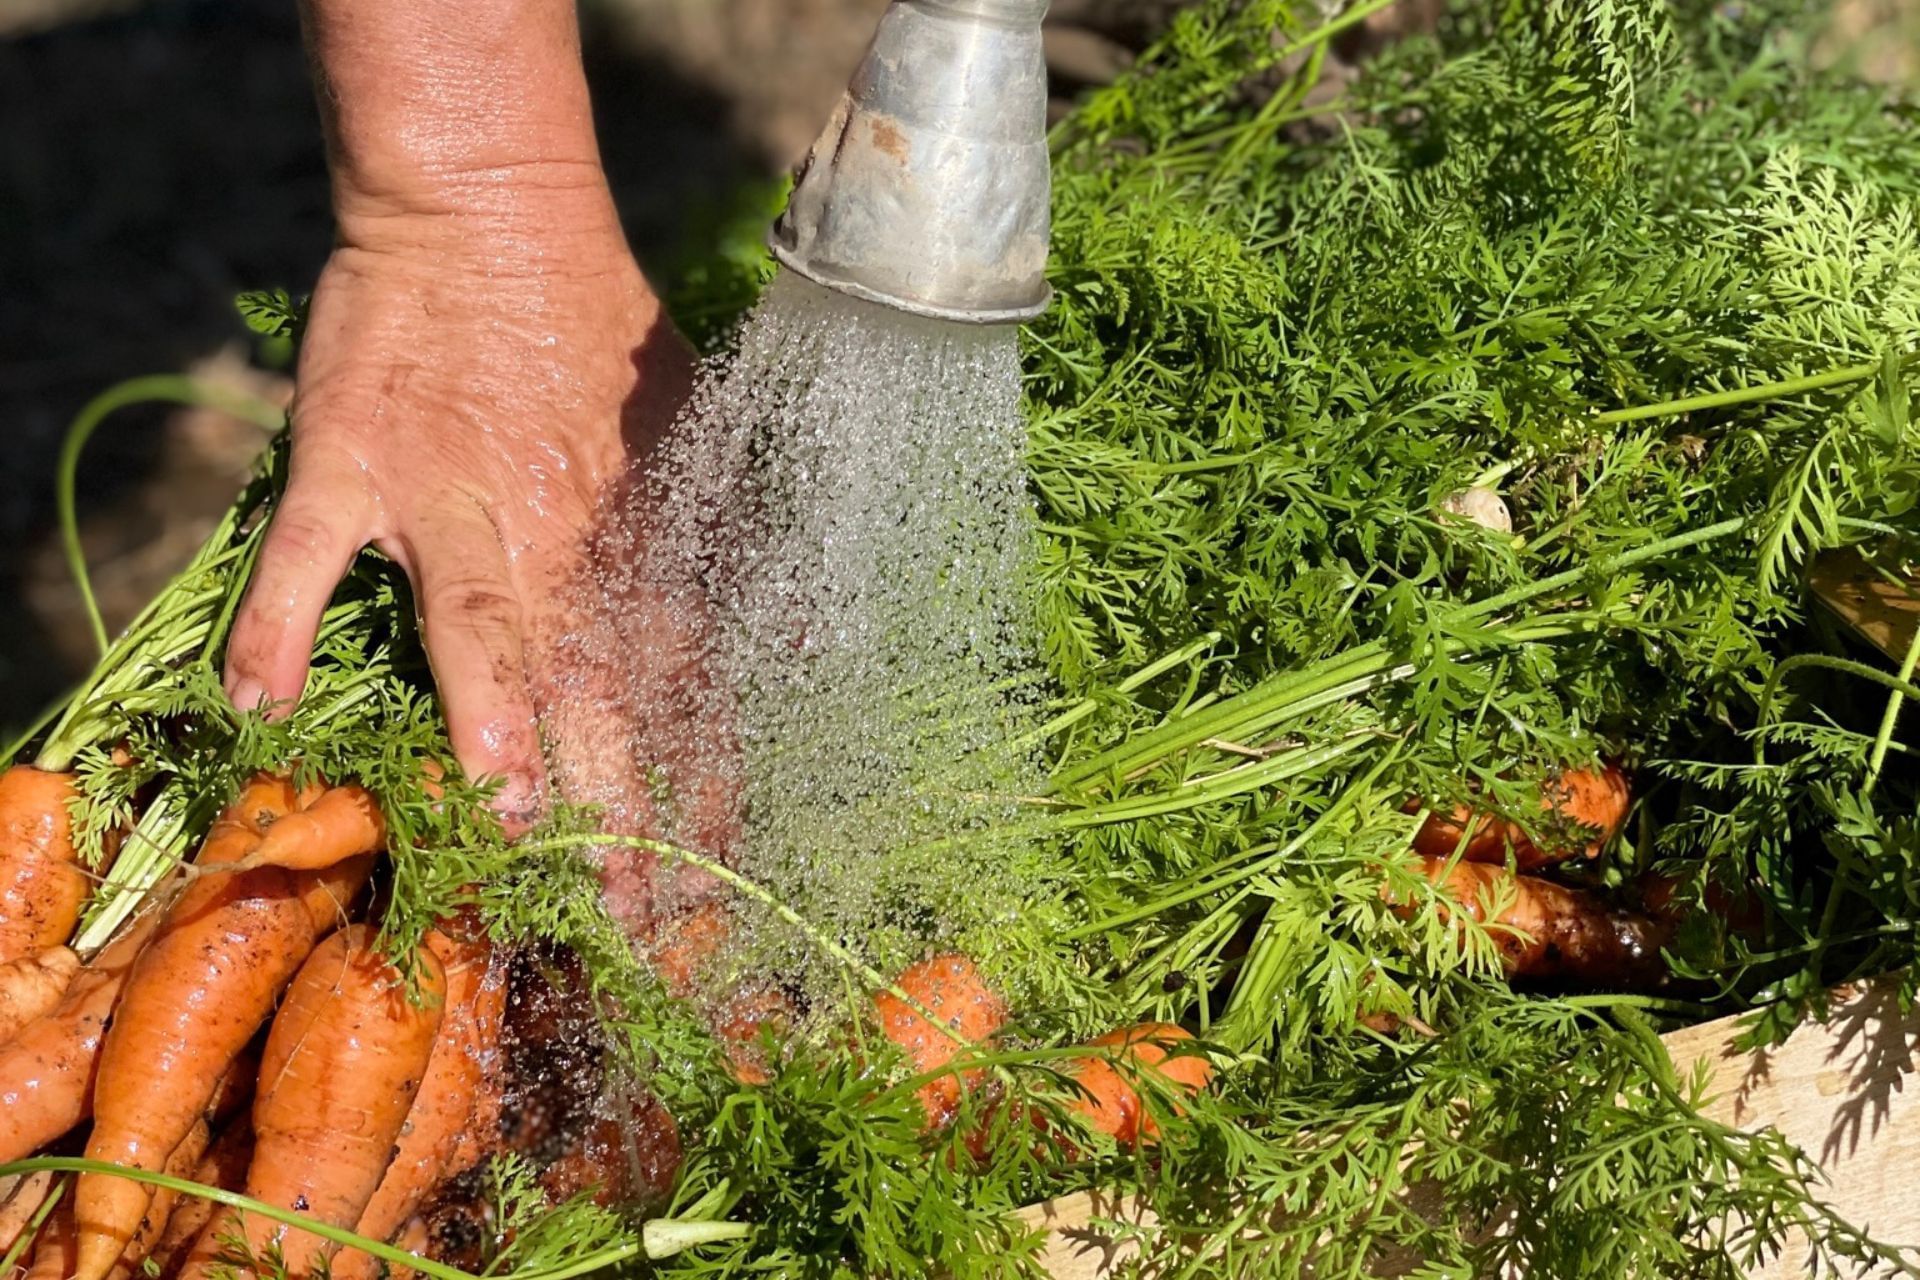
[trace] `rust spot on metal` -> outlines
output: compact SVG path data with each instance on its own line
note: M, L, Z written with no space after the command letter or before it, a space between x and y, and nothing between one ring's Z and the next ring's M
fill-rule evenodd
M904 165L908 158L908 142L903 133L887 119L875 115L869 120L874 147Z

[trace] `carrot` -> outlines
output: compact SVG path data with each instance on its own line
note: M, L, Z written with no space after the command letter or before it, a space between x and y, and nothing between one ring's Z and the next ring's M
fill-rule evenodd
M637 1089L631 1102L597 1119L577 1144L541 1173L540 1183L549 1203L558 1205L585 1193L602 1207L639 1201L643 1205L656 1205L671 1196L684 1153L678 1127L668 1109L652 1093Z
M0 1206L0 1256L10 1251L30 1224L51 1191L55 1175L50 1170L40 1170L11 1178Z
M1569 770L1548 782L1539 803L1545 820L1527 826L1489 814L1477 814L1462 805L1449 814L1430 814L1414 838L1414 849L1425 857L1452 858L1457 848L1463 861L1504 864L1510 849L1518 869L1526 871L1578 857L1593 858L1624 826L1630 803L1630 787L1625 773L1611 763L1600 770Z
M69 805L78 792L73 774L43 770L27 765L15 765L0 774L0 964L67 942L88 890L88 880L78 863Z
M685 999L694 995L700 974L731 938L731 914L719 899L708 899L692 909L669 920L648 952L648 958L661 983L671 995Z
M0 965L0 1045L9 1041L25 1027L56 1007L82 967L78 955L68 947L60 944Z
M1418 868L1446 900L1473 920L1489 925L1509 977L1565 977L1593 984L1645 984L1661 976L1659 954L1668 934L1668 925L1641 914L1611 908L1594 894L1562 886L1535 876L1517 875L1502 866L1425 857ZM1409 918L1416 908L1397 902L1394 910ZM1487 903L1504 903L1487 921Z
M1181 1028L1172 1024L1146 1023L1117 1030L1089 1041L1088 1049L1110 1051L1078 1060L1068 1071L1078 1094L1070 1109L1095 1131L1108 1135L1123 1147L1152 1143L1158 1139L1158 1126L1145 1106L1137 1083L1144 1075L1154 1076L1163 1084L1191 1095L1209 1084L1213 1068L1207 1057L1197 1054L1170 1055L1170 1050L1193 1037Z
M118 997L138 956L161 922L163 912L151 910L136 918L77 976L56 1008L25 1028L0 1050L0 1161L20 1160L73 1128L88 1116L102 1043Z
M76 1236L73 1206L70 1194L59 1202L42 1225L36 1241L31 1264L21 1280L65 1280L70 1275L76 1252Z
M971 959L951 952L918 962L904 970L896 985L944 1023L964 1041L978 1044L992 1037L1008 1019L1005 1001L984 983ZM912 1005L888 991L875 994L871 1003L881 1032L905 1053L913 1074L924 1074L944 1067L961 1052L963 1045L917 1012ZM962 1090L978 1081L979 1071L942 1075L916 1090L930 1129L945 1126L959 1106Z
M499 1056L498 1041L506 997L505 974L486 942L462 943L435 931L426 940L445 969L445 1010L421 1083L395 1145L392 1160L353 1229L369 1239L386 1240L415 1214L433 1187L450 1169L448 1165L474 1116L476 1098L491 1059ZM380 1265L370 1254L350 1249L332 1259L332 1280L372 1280Z
M177 1201L148 1257L158 1280L170 1280L187 1260L189 1249L199 1240L219 1206L203 1197L189 1196ZM244 1114L220 1132L198 1161L190 1177L196 1183L232 1191L241 1191L252 1156L253 1140L250 1124Z
M264 868L192 881L170 908L153 941L135 963L100 1052L94 1091L95 1122L85 1151L89 1158L149 1171L160 1167L211 1102L221 1080L313 946L318 928L299 890L312 877ZM73 1191L79 1232L77 1280L103 1280L134 1233L152 1198L152 1186L107 1174L81 1174ZM297 798L287 780L258 776L214 825L195 865L220 865L243 858L265 829L288 813Z
M146 1214L109 1274L110 1280L132 1280L164 1235L175 1207L180 1201L179 1193L167 1188L157 1188ZM211 1131L206 1119L197 1121L163 1166L163 1172L172 1177L191 1179L210 1146Z
M307 1213L317 1221L343 1227L357 1222L378 1187L428 1064L443 1014L446 978L440 961L424 947L414 958L421 1000L410 999L405 979L374 947L375 931L359 924L332 935L312 952L294 981L268 1035L253 1112L254 1150L245 1192L258 1201ZM222 1213L204 1231L198 1253L227 1233L242 1237L255 1258L278 1245L289 1276L307 1275L325 1264L338 1245L279 1223ZM191 1264L184 1274L200 1274Z
M326 790L308 805L278 821L264 834L258 846L236 864L240 869L273 866L294 870L315 870L329 867L356 855L376 852L384 845L386 834L385 820L375 799L361 787L350 785Z

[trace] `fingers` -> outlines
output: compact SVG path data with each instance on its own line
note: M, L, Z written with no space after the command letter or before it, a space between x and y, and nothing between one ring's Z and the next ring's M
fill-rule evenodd
M543 807L544 775L535 708L524 663L524 616L504 548L490 520L479 507L447 501L404 538L403 557L415 585L426 648L456 757L470 778L500 781L493 805L513 833L534 822Z
M273 513L250 584L235 619L227 651L224 688L240 710L267 710L283 715L301 695L319 623L335 589L365 542L370 502L362 477L353 468L307 463L297 454L286 494Z

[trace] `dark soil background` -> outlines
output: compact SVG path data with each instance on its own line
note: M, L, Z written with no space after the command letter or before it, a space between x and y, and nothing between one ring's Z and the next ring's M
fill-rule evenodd
M330 224L322 150L292 0L0 0L0 427L13 450L0 484L0 730L22 727L88 669L93 652L54 529L53 472L64 424L96 393L129 376L187 371L282 401L291 384L240 326L230 301L242 289L279 286L300 293L311 284L329 248ZM887 0L582 0L588 68L609 176L641 264L658 277L686 258L743 188L756 189L791 165L820 127ZM212 412L129 409L111 418L85 456L80 491L83 537L109 627L122 625L190 555L246 476L263 440L259 430ZM1059 110L1078 92L1118 73L1183 0L1055 0L1047 37ZM1879 30L1920 0L1857 0L1845 9L1856 32ZM1374 25L1379 38L1432 7L1432 0L1414 0Z

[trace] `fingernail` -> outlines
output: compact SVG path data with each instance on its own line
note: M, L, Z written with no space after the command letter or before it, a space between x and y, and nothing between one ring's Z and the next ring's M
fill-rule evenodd
M493 798L492 807L511 832L516 833L532 826L538 819L541 806L541 788L538 780L526 773L508 773Z
M243 677L228 685L228 695L235 708L243 712L264 712L267 695L264 685L252 677Z

